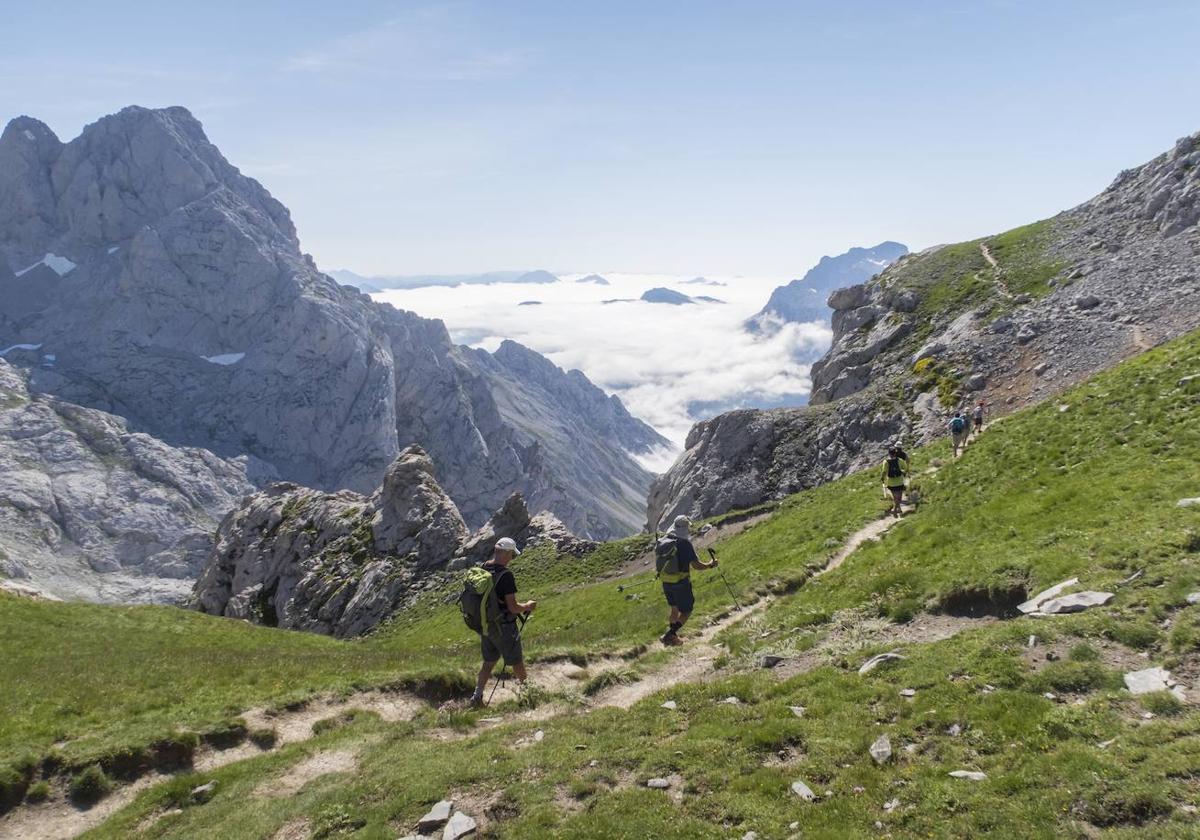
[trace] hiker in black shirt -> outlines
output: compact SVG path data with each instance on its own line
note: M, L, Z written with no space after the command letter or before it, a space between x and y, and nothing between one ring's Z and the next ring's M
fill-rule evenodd
M508 566L513 557L520 553L512 539L505 537L497 541L490 561L481 567L492 574L495 581L494 590L500 605L500 620L497 627L481 634L481 651L483 662L477 678L477 684L472 699L472 705L482 705L483 692L497 662L502 657L519 682L524 683L527 677L517 622L518 615L531 613L536 606L536 601L517 602L516 598L517 588L514 576Z

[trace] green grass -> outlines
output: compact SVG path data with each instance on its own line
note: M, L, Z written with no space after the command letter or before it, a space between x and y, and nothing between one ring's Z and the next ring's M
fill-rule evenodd
M1014 229L986 240L988 245L1000 268L1005 283L1012 295L1027 294L1035 298L1042 297L1053 291L1047 282L1062 270L1065 263L1048 259L1046 255L1047 246L1052 241L1054 220L1044 220L1039 222Z
M789 822L800 821L805 837L879 836L876 820L895 836L1084 836L1101 828L1114 837L1196 837L1193 821L1179 806L1196 803L1200 778L1200 714L1166 694L1131 698L1110 653L1193 671L1200 651L1200 608L1186 606L1186 595L1200 588L1200 513L1174 504L1200 487L1200 388L1178 389L1179 378L1200 371L1200 333L1141 356L1043 406L999 422L954 462L944 441L912 454L916 475L936 459L946 461L936 476L920 475L923 507L831 573L809 580L851 532L879 514L884 505L873 469L789 498L772 517L719 546L723 568L743 599L771 591L779 596L756 623L725 632L734 667L788 639L796 651L811 650L841 621L904 620L924 610L1010 611L1015 599L1068 577L1117 593L1112 605L1073 616L994 622L939 643L903 645L905 660L861 678L855 669L883 644L846 645L815 669L786 681L756 668L709 683L677 685L628 709L569 710L554 717L474 732L474 714L430 713L409 724L386 724L371 714L342 717L309 742L149 789L91 836L126 837L153 811L183 804L183 810L141 833L150 837L269 837L289 819L306 818L312 831L366 838L403 836L429 804L447 795L503 805L495 837L638 836L684 837L787 836ZM21 675L19 692L0 694L0 741L11 756L43 753L53 739L75 737L65 748L78 761L120 744L147 743L179 728L229 729L245 707L325 689L348 690L420 673L470 670L477 651L442 591L370 639L342 642L156 608L118 609L0 599L0 626L17 642L0 649L0 667ZM611 546L586 561L533 550L516 567L522 591L542 601L525 639L534 656L569 656L579 662L637 649L660 632L664 609L652 585L619 594L608 575L637 550L628 544ZM275 799L253 795L258 784L320 749L356 750L357 772L316 779L294 796ZM732 599L716 575L699 574L697 619L728 611ZM1065 657L1033 668L1025 660L1028 635L1061 644ZM643 787L647 777L674 774L683 778L679 803ZM219 781L214 798L204 806L179 802L179 791L213 778ZM867 746L883 731L891 737L896 757L880 768L867 756ZM29 763L11 761L5 777L21 794L33 779ZM830 798L803 804L787 791L797 777ZM466 735L451 745L426 735L430 726L447 726ZM948 777L956 769L982 770L989 778L980 784ZM655 667L662 654L631 662L628 677ZM680 705L674 714L658 707L668 696ZM626 678L590 676L597 685Z

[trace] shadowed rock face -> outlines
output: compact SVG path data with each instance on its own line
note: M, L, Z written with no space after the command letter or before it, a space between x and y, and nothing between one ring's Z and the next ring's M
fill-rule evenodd
M143 433L132 432L121 418L29 392L22 370L0 360L0 573L58 597L125 603L177 601L185 597L212 548L216 523L263 476L262 466L245 457L227 461L203 449L171 447Z
M809 408L731 412L695 426L682 456L652 487L648 507L649 527L678 515L707 516L773 499L838 477L882 459L888 440L898 437L915 446L945 433L953 408L982 399L991 415L1040 401L1129 356L1200 325L1200 134L1180 140L1171 150L1138 168L1121 173L1111 186L1094 199L1029 229L903 256L870 281L835 291L829 296L834 337L830 350L811 370L813 387Z
M578 532L605 537L637 531L650 477L629 455L664 441L629 415L614 424L615 408L599 417L566 414L554 401L561 391L586 391L579 379L546 363L535 382L520 381L499 362L452 344L443 323L379 304L323 275L300 247L287 209L225 160L185 108L129 108L88 126L78 138L64 145L41 123L25 116L12 121L0 137L0 347L39 343L57 362L31 369L30 390L111 412L172 445L203 446L224 457L251 455L268 463L284 478L326 490L375 488L402 447L415 443L424 447L467 523L478 525L511 493L520 489L531 499L553 500L555 512ZM534 416L554 420L538 427Z

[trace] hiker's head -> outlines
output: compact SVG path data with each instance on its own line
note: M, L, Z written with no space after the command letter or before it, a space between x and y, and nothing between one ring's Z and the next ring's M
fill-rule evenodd
M690 521L685 515L680 515L675 518L672 530L675 536L687 539L689 536Z
M888 457L893 458L898 457L899 453L899 448L894 445L888 447Z
M510 562L514 556L520 553L514 540L505 536L496 542L493 553L493 561L499 564L504 565Z

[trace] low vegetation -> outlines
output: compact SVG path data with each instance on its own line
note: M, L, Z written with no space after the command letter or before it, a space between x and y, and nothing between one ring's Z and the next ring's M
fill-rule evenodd
M580 678L569 703L541 694L496 710L506 721L486 728L477 713L447 710L392 724L370 714L342 715L319 727L316 736L204 774L152 786L89 837L271 837L285 824L302 821L310 835L391 838L408 832L433 801L455 797L497 837L608 837L637 832L658 837L788 836L796 822L805 837L892 836L1192 837L1200 771L1200 711L1168 692L1132 697L1121 674L1154 664L1169 668L1186 684L1200 675L1200 608L1186 601L1200 586L1200 513L1175 501L1200 494L1200 386L1177 383L1200 369L1200 335L1193 335L1123 365L1047 404L999 422L955 461L944 441L912 454L924 504L877 543L867 543L836 570L812 579L853 530L878 517L885 504L873 470L791 497L771 517L717 546L733 593L712 573L697 576L698 623L728 611L733 602L773 595L765 609L720 635L729 650L714 678L669 686L627 708L590 708L583 698L644 677L674 654L655 654ZM187 729L250 736L238 715L254 704L279 703L309 693L429 679L466 680L477 655L446 590L366 640L341 642L174 611L43 604L0 597L0 626L24 634L0 653L6 673L19 675L20 696L0 695L0 740L9 758L0 789L24 798L50 754L69 756L77 773L108 780L115 748L141 748ZM639 650L661 630L663 608L647 574L609 578L644 547L645 538L607 547L585 560L529 551L516 566L522 590L542 601L525 637L535 657L569 657L580 665ZM1075 616L1018 618L1013 607L1028 594L1075 575L1086 588L1114 592L1113 603ZM353 752L358 770L318 776L286 798L263 795L260 786L320 752ZM862 676L857 670L870 656L889 650L903 657ZM216 779L212 800L196 805L180 791ZM886 733L893 755L877 764L867 748ZM775 671L756 667L764 653L786 657ZM789 788L804 781L818 798L806 803ZM668 791L646 789L649 778L668 779ZM980 780L950 777L952 770L984 774Z

